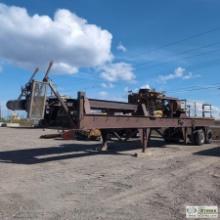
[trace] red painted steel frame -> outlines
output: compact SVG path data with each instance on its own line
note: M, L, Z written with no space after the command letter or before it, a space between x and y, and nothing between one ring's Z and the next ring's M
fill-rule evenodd
M79 129L91 129L95 128L104 129L131 128L156 128L177 127L207 127L213 125L214 120L213 119L203 118L158 118L139 116L118 116L96 115L83 115L83 116L80 121L79 125Z
M78 95L78 101L79 105L78 114L78 129L93 129L97 128L102 129L109 129L132 128L157 128L176 127L187 128L204 127L208 127L214 124L214 119L210 118L192 118L188 117L182 118L163 118L144 116L140 116L114 115L110 116L110 115L87 114L85 114L85 110L89 106L85 107L86 100L85 93L79 92Z

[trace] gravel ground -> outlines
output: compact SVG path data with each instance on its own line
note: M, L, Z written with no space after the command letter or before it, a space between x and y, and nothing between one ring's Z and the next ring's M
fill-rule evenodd
M0 128L0 219L74 219L92 219L119 220L123 219L140 220L174 220L185 219L185 205L216 205L220 206L220 148L218 143L200 146L166 145L160 140L153 140L146 153L136 157L132 156L137 152L141 152L138 141L111 144L109 153L97 153L98 142L51 140L39 139L40 135L56 132L49 130L43 131L39 129L20 129Z

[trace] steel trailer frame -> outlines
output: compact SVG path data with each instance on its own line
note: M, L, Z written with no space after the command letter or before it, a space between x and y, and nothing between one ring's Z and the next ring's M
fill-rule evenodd
M203 117L193 117L187 116L186 101L185 104L185 113L177 115L174 115L173 108L173 101L182 101L172 97L167 97L163 94L155 91L149 91L154 96L144 97L147 99L152 99L157 98L161 101L167 100L172 101L171 104L170 114L157 117L149 112L145 102L133 101L128 98L128 102L122 102L102 100L92 99L87 99L85 92L78 92L78 96L77 99L61 97L59 93L48 78L49 72L52 66L53 62L51 61L44 77L43 81L37 81L33 79L39 69L36 69L28 82L22 90L18 99L9 101L8 100L7 107L12 110L25 110L31 118L33 107L41 109L36 109L40 119L45 119L46 106L51 99L46 97L46 93L41 95L40 90L44 87L40 86L38 92L40 95L35 97L35 84L38 83L42 85L48 85L55 96L55 106L64 110L69 123L69 129L76 129L80 130L89 129L100 129L102 134L103 142L102 150L103 149L107 148L108 136L109 132L116 133L118 130L123 129L139 131L141 138L142 146L142 150L144 153L148 145L152 130L157 131L161 136L165 137L164 133L160 132L159 129L164 128L171 128L178 129L181 134L181 139L186 143L188 142L188 138L191 134L191 140L193 135L198 129L202 130L204 135L210 134L209 127L214 125L214 120L211 115L211 105L203 104ZM38 101L42 99L45 103L40 106L37 106ZM210 113L210 117L205 119L205 113ZM139 90L140 99L145 99L142 95ZM210 110L209 111L205 110L205 106L209 106Z
M127 103L109 101L93 100L90 101L86 96L84 92L78 92L78 101L79 107L78 112L77 127L74 129L100 129L102 134L103 140L103 144L102 148L105 149L107 148L107 134L110 130L121 129L139 129L142 145L142 150L144 153L149 144L149 140L151 136L151 132L153 129L156 130L160 128L182 128L184 143L187 144L188 142L188 134L199 128L204 128L205 130L209 127L213 125L215 119L211 118L193 118L189 117L171 118L162 118L150 116L116 115L90 114L91 106L94 108L96 105L103 108L108 108L110 107L115 109L117 107L123 111L124 106L124 110L133 109L136 107L134 105Z

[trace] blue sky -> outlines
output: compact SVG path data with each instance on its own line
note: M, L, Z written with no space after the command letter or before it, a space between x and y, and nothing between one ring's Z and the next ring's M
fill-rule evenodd
M62 0L48 0L44 1L30 0L1 1L0 18L4 18L6 23L0 24L0 38L2 42L0 56L0 101L3 103L9 99L16 98L19 90L29 77L36 64L43 72L50 59L57 63L52 71L50 76L63 94L75 96L77 91L84 89L89 97L105 98L121 100L125 99L127 90L148 86L166 92L170 95L186 98L193 101L212 103L216 108L220 108L220 92L217 88L196 90L193 88L210 87L214 84L220 85L220 77L219 73L220 63L220 12L220 2L216 0L170 0L166 1L160 0L123 0L119 1L113 0L82 0L78 1ZM71 27L67 26L62 32L57 25L72 21L63 19L68 13L78 26ZM70 28L81 28L82 24L84 32L83 38L72 36ZM16 28L9 29L8 21L13 16L18 16L18 23L13 19ZM54 14L60 9L68 9L59 13L54 27ZM19 15L19 8L25 8L28 16ZM46 16L51 17L49 29L44 27L44 22L47 26L48 19L41 17ZM65 48L60 42L64 42L70 48ZM18 6L14 10L10 11L13 6ZM37 13L39 18L32 19ZM92 40L97 41L93 45ZM192 87L193 91L187 91ZM83 23L84 18L87 22ZM76 45L78 41L80 46Z

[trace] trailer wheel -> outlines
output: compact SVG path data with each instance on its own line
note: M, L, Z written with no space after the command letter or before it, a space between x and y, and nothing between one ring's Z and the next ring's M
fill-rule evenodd
M205 135L203 130L201 129L199 130L194 131L193 136L195 146L196 145L201 145L205 143Z
M207 144L211 144L212 142L213 137L213 133L211 129L208 129L206 132L205 143Z

